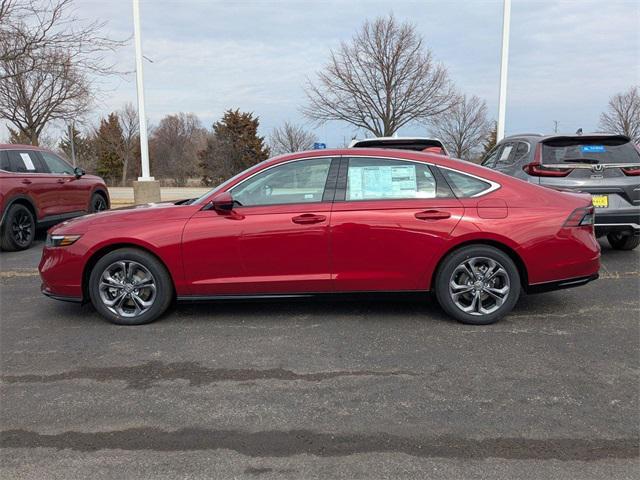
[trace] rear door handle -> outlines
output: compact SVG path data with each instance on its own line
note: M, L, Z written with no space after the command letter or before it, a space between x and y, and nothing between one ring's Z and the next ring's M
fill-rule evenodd
M292 218L292 222L298 224L313 224L323 222L326 220L326 216L322 215L310 214L303 214Z
M420 220L440 220L447 219L451 217L451 213L443 211L435 210L426 210L426 211L415 213L415 217Z
M27 179L24 179L20 182L23 184L24 184L28 185L32 183L32 181Z

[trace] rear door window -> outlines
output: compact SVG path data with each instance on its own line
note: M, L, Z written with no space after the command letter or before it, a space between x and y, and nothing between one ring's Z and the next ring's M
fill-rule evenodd
M493 150L486 156L481 165L486 167L489 168L495 168L496 162L498 158L498 155L502 147L502 145L497 145L499 146L495 146Z
M435 198L439 195L435 178L428 165L420 163L389 159L371 158L358 158L349 158L345 201L398 199Z
M42 165L35 151L23 150L8 150L6 153L8 158L9 170L18 173L42 173Z

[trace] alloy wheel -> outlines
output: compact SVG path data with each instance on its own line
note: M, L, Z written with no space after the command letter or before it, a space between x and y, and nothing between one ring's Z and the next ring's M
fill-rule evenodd
M497 261L487 257L473 257L464 260L454 269L449 282L449 294L456 307L468 314L477 316L491 314L500 308L508 298L510 290L510 278L505 268Z
M32 220L29 214L24 211L17 211L13 217L11 228L14 240L19 246L23 247L29 244L33 235Z
M97 195L93 203L93 212L98 212L103 211L107 209L106 201L104 199L101 195Z
M126 260L122 260L113 263L104 270L100 278L99 290L100 300L110 311L122 317L132 318L141 316L152 307L156 299L156 281L152 273L143 265L137 262Z

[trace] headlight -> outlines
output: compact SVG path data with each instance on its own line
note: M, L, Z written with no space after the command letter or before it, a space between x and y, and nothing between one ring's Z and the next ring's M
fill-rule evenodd
M77 241L82 235L54 235L48 234L46 240L46 247L62 247L71 245Z

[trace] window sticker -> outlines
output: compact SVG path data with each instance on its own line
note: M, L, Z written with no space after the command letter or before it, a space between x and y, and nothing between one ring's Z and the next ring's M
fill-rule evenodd
M397 166L386 166L379 166L350 167L348 176L349 200L391 198L413 198L417 197L417 188L416 169L415 165Z
M605 146L603 145L582 145L581 148L581 152L584 153L602 153L606 152Z
M509 156L513 148L513 145L508 145L506 146L505 146L501 153L499 160L500 161L506 160Z
M35 167L29 154L27 153L20 153L20 157L21 157L25 166L28 171L35 171Z

